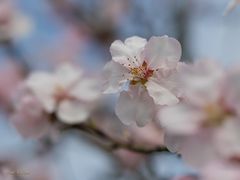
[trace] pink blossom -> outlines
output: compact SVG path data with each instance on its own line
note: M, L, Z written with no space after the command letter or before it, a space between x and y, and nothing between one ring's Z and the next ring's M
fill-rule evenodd
M240 78L238 73L232 74L234 73L227 74L215 63L211 61L202 61L194 64L193 66L187 67L180 73L179 80L181 84L182 82L185 99L177 105L163 108L159 113L159 118L162 126L165 128L166 132L165 142L169 149L182 154L183 159L196 166L201 166L221 157L225 159L238 158L240 154L240 146L239 139L240 135L239 131L240 125L240 119L237 113L238 105L237 100L240 100L236 98L232 102L229 97L237 97L239 91L232 91L240 85L233 81Z
M11 174L11 170L10 169L6 167L2 167L0 173L0 179L3 180L14 180L15 179L13 175Z
M7 64L2 66L0 70L0 97L1 105L3 105L7 107L5 108L9 108L11 104L12 96L15 90L22 80L23 76L23 74L20 67L17 64L13 63L7 63ZM7 77L9 78L6 78Z
M69 64L64 64L57 69L55 73L39 72L35 72L26 80L26 84L33 92L33 93L42 104L44 108L47 113L56 113L60 120L66 123L77 123L85 121L89 116L92 109L93 103L98 99L99 95L98 83L95 79L91 78L84 77L82 71L74 67Z
M0 3L0 40L12 39L25 37L27 35L33 30L33 24L32 20L21 12L16 11L12 1L6 0L2 0Z
M22 136L26 138L39 138L47 134L49 129L50 125L47 114L45 113L43 108L41 104L35 96L25 87L20 90L19 91L17 97L16 95L15 104L15 111L10 120L13 125Z

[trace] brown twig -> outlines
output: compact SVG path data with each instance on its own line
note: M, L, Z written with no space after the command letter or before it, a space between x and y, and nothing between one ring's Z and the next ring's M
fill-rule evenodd
M147 148L143 146L135 144L131 142L126 142L115 139L97 127L93 125L89 124L79 124L77 125L64 125L62 129L63 130L68 130L72 129L81 131L91 135L100 139L108 142L109 144L107 148L111 150L124 149L126 149L135 152L144 154L148 154L156 152L168 152L167 148L162 146L158 146L153 148Z

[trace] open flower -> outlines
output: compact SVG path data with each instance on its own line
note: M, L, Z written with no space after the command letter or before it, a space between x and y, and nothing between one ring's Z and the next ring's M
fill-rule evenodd
M179 62L181 55L181 46L179 42L173 38L170 38L166 36L158 37L152 37L147 43L147 40L139 37L134 36L126 39L124 43L119 40L113 42L110 48L110 50L112 57L112 61L106 64L104 71L106 81L104 85L105 87L105 93L115 93L119 91L128 83L133 86L138 86L140 85L146 88L147 92L154 100L155 104L162 105L170 105L178 103L178 84L175 80L175 76L178 69L181 64Z
M192 67L187 67L180 73L179 80L182 84L184 89L186 99L174 106L162 108L159 113L159 117L161 124L166 130L166 134L165 142L169 149L181 153L184 159L196 166L203 165L207 162L220 157L228 159L238 159L240 156L240 144L239 139L240 135L239 131L240 127L240 119L237 111L240 100L237 96L239 91L232 91L240 86L234 80L240 79L240 73L230 74L225 74L222 69L213 62L209 61L196 62ZM235 97L233 102L231 97Z
M56 114L60 120L66 123L78 123L84 121L89 117L93 103L98 99L99 95L99 91L97 87L97 82L95 79L83 77L82 72L70 65L64 64L58 68L56 72L52 74L45 72L35 72L27 79L26 84L32 91L33 93L42 104L44 108L47 113L56 113Z

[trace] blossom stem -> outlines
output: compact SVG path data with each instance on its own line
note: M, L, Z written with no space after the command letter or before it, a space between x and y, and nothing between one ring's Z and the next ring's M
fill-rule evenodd
M166 147L162 146L158 146L151 148L147 148L143 146L138 145L131 142L126 142L115 139L97 127L92 125L86 124L78 124L76 125L64 125L63 130L68 130L73 129L81 131L91 135L100 138L98 139L103 139L109 143L108 147L107 148L111 150L126 149L130 151L131 151L143 154L150 154L156 152L168 152L168 150Z

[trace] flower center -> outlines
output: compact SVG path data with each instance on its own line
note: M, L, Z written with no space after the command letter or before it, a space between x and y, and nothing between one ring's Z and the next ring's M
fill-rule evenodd
M131 67L130 72L133 76L133 79L129 82L133 85L136 85L134 84L140 83L144 85L153 74L154 70L148 68L146 61L144 61L142 65L138 67L132 68Z
M204 109L207 115L207 118L205 122L204 121L204 126L212 127L221 125L226 119L226 117L234 115L234 113L233 111L228 109L222 104L208 104Z
M55 87L54 96L58 103L59 102L63 100L63 99L67 99L69 97L68 94L67 90L63 87L60 85L58 85Z

